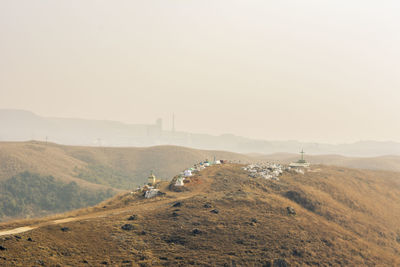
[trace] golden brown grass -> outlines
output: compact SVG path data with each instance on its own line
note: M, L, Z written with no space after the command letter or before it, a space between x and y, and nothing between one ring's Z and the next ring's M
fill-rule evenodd
M200 181L183 192L168 192L168 183L161 184L161 190L166 191L166 196L148 200L134 194L121 195L108 202L105 209L99 206L92 211L82 213L77 221L56 225L48 225L20 235L21 240L14 237L0 238L0 244L8 250L0 251L0 264L29 266L41 263L48 265L98 266L106 263L115 266L268 266L274 261L283 260L292 266L398 266L400 262L400 236L399 222L400 208L400 173L357 170L322 166L314 166L317 171L304 174L286 173L279 182L249 178L239 165L229 164L208 168L194 179ZM134 229L130 231L123 231L120 226L130 222ZM287 215L286 206L293 206L297 215ZM139 215L135 221L126 220L133 214ZM175 202L181 202L180 207L172 207ZM70 231L61 231L61 227L68 227ZM216 208L220 213L211 213ZM30 236L34 242L27 241Z
M87 170L89 164L93 164L105 167L132 178L132 187L136 184L141 184L145 182L150 170L154 170L159 178L167 180L171 178L180 171L202 160L207 159L211 160L215 156L220 159L250 161L250 157L234 153L219 151L208 151L172 146L163 146L144 148L110 148L90 147L64 146L55 144L32 141L33 142L0 142L0 180L8 179L17 174L24 171L28 171L45 175L51 175L58 179L68 182L75 181L81 186L88 187L95 189L107 188L107 186L84 180L78 177L79 172L83 170Z

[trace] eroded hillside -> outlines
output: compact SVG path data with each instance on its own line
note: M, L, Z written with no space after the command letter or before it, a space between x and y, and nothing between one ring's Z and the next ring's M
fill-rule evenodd
M305 266L309 265L338 266L395 266L400 264L400 175L396 173L345 169L333 167L315 166L303 175L295 172L284 172L279 181L251 178L238 164L227 164L210 167L191 177L182 192L171 191L168 182L161 183L160 188L165 195L150 199L144 199L141 193L121 195L99 207L71 214L69 219L58 221L19 222L0 225L4 230L15 227L30 226L33 230L15 235L4 235L0 240L0 264L5 265L80 265L97 266L101 265L152 266L273 266Z

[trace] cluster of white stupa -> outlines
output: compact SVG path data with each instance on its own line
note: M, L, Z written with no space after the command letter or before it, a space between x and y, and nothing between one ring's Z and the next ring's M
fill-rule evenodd
M212 165L217 165L221 164L221 161L219 160L215 160L214 158L214 161L210 162L207 160L201 162L196 164L192 167L184 170L184 171L180 173L178 178L176 179L175 186L184 186L184 180L188 177L194 176L192 175L196 173L197 173L206 168Z
M257 178L255 177L260 177L269 180L274 180L278 181L280 179L279 178L287 167L286 168L280 164L272 163L264 163L262 164L251 164L245 167L242 167L242 169L248 172L250 177Z

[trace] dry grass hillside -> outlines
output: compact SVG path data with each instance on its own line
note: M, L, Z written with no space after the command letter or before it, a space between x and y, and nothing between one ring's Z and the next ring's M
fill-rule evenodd
M163 146L144 148L111 148L67 146L33 141L31 142L0 142L0 180L6 180L19 173L27 171L44 175L51 175L58 179L68 182L75 181L80 185L93 188L104 187L109 187L123 189L129 189L136 185L144 183L152 169L160 179L170 179L177 173L185 168L205 159L211 160L215 156L220 159L226 159L238 161L249 161L250 157L234 153L219 151L208 151L172 146Z
M221 158L240 161L245 161L250 158L239 154L217 151L205 151L173 146L164 146L145 148L111 148L63 146L50 143L36 142L0 142L0 220L5 220L36 217L83 207L95 204L111 196L116 192L131 190L146 181L150 171L154 171L158 178L167 180L186 167L205 159Z
M209 167L190 179L182 192L170 191L167 181L160 184L160 189L167 194L153 199L145 199L139 194L121 195L93 209L76 212L66 220L52 221L43 219L39 222L25 221L19 222L18 226L29 226L35 229L24 233L4 235L0 238L0 264L4 266L31 266L35 265L54 266L99 266L103 265L120 266L324 266L400 266L400 173L320 166L313 166L311 171L304 174L285 172L279 181L251 178L237 163ZM2 229L9 229L17 225L3 224ZM288 206L294 208L296 214L288 214Z
M400 172L400 156L393 156L365 157L347 157L339 155L306 155L306 159L310 162L314 164L320 164L338 166L360 169L378 170L382 170ZM250 156L261 161L271 161L283 163L287 163L295 161L299 159L299 155L287 153L277 153L275 154L266 155L258 154L247 154Z

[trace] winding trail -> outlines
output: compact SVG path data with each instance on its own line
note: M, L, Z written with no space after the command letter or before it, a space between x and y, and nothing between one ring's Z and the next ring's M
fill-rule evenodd
M9 230L0 231L0 236L11 235L17 234L29 231L34 229L38 227L24 226L26 227L21 227Z
M140 205L121 207L103 211L93 212L92 213L59 219L50 219L46 221L38 223L34 223L29 225L17 227L12 229L0 230L0 236L14 235L30 231L44 226L61 224L70 222L94 219L99 218L106 217L123 213L134 212L143 212L156 209L156 207L160 207L162 205L166 205L174 201L181 201L185 199L189 198L197 194L204 189L209 186L208 179L204 179L202 175L201 182L198 184L192 185L190 186L191 190L189 191L178 193L180 192L173 192L168 190L168 185L164 185L162 189L169 193L168 194L169 198L162 198L156 199L146 202L140 203ZM213 167L208 169L203 172L208 172L208 174L216 172ZM158 203L158 205L154 205L154 201Z
M154 203L154 201L147 203L143 203L142 205L133 207L131 205L130 207L118 208L105 211L96 212L79 216L72 217L47 221L39 223L15 228L11 229L3 230L0 231L0 237L3 236L18 234L26 232L45 226L52 225L56 225L65 223L78 221L87 220L99 218L106 217L127 212L131 212L135 211L136 212L139 210L148 209L149 204ZM160 204L173 201L174 199L165 199L161 199L156 202L160 202ZM175 199L175 200L187 198L185 197L181 198Z

